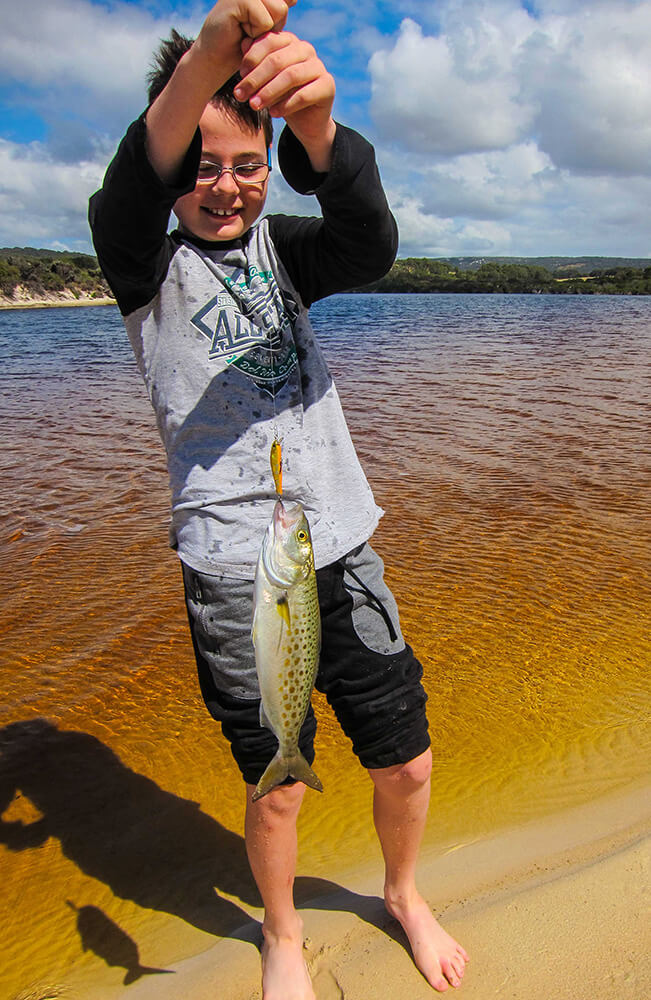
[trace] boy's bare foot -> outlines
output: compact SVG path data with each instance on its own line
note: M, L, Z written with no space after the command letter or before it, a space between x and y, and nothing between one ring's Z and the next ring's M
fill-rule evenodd
M303 945L302 924L298 933L287 937L273 934L263 926L262 967L262 1000L316 1000L311 981L303 955Z
M399 921L409 940L415 964L432 987L438 991L446 991L450 985L460 987L466 964L469 960L467 953L440 925L433 915L429 907L420 895L416 894L410 902L403 899L390 901L385 895L385 902L388 912Z

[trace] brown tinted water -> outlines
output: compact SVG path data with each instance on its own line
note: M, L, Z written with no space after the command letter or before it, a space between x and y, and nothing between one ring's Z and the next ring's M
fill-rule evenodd
M651 299L466 296L341 296L313 309L362 460L385 514L375 539L402 610L403 629L424 664L436 773L427 843L448 851L497 828L621 788L648 773L650 648L649 373ZM140 964L162 968L244 925L258 901L246 869L242 838L242 794L239 777L198 695L176 558L166 546L167 480L157 433L114 309L16 312L0 316L0 413L3 425L0 489L2 707L0 717L0 920L4 942L0 999L11 1000L30 985L102 979L111 990L142 973ZM381 867L370 824L368 782L318 695L317 769L326 787L323 796L308 793L301 821L299 899L316 896L360 862Z

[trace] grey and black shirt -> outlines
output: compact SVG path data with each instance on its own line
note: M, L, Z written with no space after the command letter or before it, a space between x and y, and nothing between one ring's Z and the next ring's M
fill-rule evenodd
M90 222L100 265L116 297L142 375L151 399L167 454L172 498L171 541L184 563L199 571L253 579L260 542L276 499L269 464L269 448L275 434L283 440L283 495L303 502L312 531L317 568L329 564L372 536L380 515L350 439L336 389L308 317L308 306L324 296L368 283L386 273L397 252L397 230L382 189L372 147L356 132L338 124L332 168L327 174L315 174L303 148L287 127L281 135L278 153L282 174L298 193L315 193L324 217L266 216L238 241L209 243L178 232L166 233L174 201L194 187L202 142L198 130L175 186L162 184L145 153L144 115L130 127L108 169L103 186L90 200Z

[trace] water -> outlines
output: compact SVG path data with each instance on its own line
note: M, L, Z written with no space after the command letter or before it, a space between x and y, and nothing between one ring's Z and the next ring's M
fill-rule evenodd
M433 808L427 836L431 850L447 849L510 824L621 788L647 774L651 749L648 674L651 663L649 470L651 298L522 296L350 296L319 302L311 312L333 369L360 455L385 514L375 539L402 610L403 628L424 664L435 761ZM2 681L5 698L0 708L1 922L4 932L2 1000L11 1000L30 984L89 983L99 978L115 990L139 964L162 967L241 927L258 902L246 868L242 839L242 790L234 766L198 696L176 557L166 548L167 490L162 449L118 314L114 307L0 313L0 420L3 426L0 486ZM326 793L307 796L301 820L299 898L309 898L362 860L381 866L369 821L369 781L352 757L325 703L315 696L320 724L317 753Z

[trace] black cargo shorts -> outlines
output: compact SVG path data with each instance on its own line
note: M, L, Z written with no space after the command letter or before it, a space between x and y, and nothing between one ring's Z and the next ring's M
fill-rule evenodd
M383 578L383 561L367 543L335 562L316 571L322 627L322 646L315 688L324 693L363 767L376 769L404 763L423 753L430 745L425 707L427 697L421 683L422 667L401 634L397 605ZM278 748L276 737L259 723L260 698L251 633L253 581L200 573L183 564L186 600L202 695L210 714L220 723L245 782L256 784ZM310 705L299 739L300 750L311 765L314 759L315 715Z

